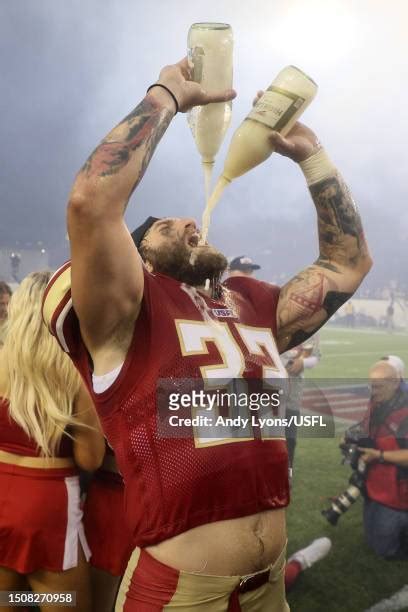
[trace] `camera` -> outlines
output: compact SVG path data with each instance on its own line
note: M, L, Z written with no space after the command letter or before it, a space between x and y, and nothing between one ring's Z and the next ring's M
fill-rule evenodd
M339 519L351 506L365 490L366 463L361 459L361 453L357 447L373 447L372 439L366 437L358 426L350 428L346 433L344 442L339 445L343 457L342 464L348 463L353 471L348 482L348 488L332 501L331 505L328 509L322 510L322 514L333 526L337 525Z

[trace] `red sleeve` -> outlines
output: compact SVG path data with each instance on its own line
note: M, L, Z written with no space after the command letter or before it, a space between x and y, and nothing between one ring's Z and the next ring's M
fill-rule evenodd
M408 450L408 406L402 412L401 419L398 428L397 433L397 437L398 443L401 449L405 449Z
M42 309L42 313L43 319L50 332L56 339L63 350L73 356L77 352L82 341L80 331L79 322L73 306L71 294L71 263L69 260L55 272L47 285L43 300ZM155 281L155 277L144 268L144 286L143 305L150 318L154 309L154 302L161 299L161 289Z
M53 274L48 284L43 298L42 311L43 319L50 332L56 339L63 350L67 353L73 356L77 353L82 342L79 327L79 323L73 307L71 295L71 263L67 262Z

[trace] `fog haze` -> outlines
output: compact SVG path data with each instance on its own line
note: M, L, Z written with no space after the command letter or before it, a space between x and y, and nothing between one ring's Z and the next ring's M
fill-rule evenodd
M384 286L394 279L406 286L408 219L407 155L408 125L405 108L408 95L406 74L408 5L402 0L385 2L378 0L290 0L255 0L250 3L220 2L97 0L0 0L1 124L0 203L1 209L0 246L12 249L34 248L39 241L45 245L53 265L59 265L67 255L65 220L66 200L76 172L100 139L138 103L163 66L185 56L188 27L196 21L225 21L232 25L234 36L234 85L239 95L233 104L233 120L217 159L216 172L220 170L231 135L247 113L256 90L267 87L282 67L293 63L312 76L319 86L318 95L302 119L313 128L350 185L362 215L375 264L365 286ZM314 208L299 169L289 160L275 156L231 185L213 216L210 238L229 256L247 254L263 267L258 277L280 281L317 257L317 238ZM203 184L199 157L184 114L176 117L159 146L145 176L128 206L127 221L131 229L148 215L193 216L200 220L203 204Z

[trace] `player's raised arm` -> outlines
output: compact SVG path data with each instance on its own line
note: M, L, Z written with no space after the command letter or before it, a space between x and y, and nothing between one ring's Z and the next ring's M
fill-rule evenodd
M278 342L279 349L283 351L304 341L319 329L356 290L371 267L372 263L363 231L360 216L347 186L310 129L298 122L285 139L275 132L272 136L277 152L299 163L305 175L316 208L318 220L319 256L316 262L299 273L282 288L279 300L277 314Z
M80 322L82 334L91 353L110 342L114 337L123 335L123 326L131 326L138 314L143 293L143 277L141 260L123 219L126 207L130 197L142 178L156 147L177 111L185 112L193 106L232 99L236 94L232 90L213 93L206 92L196 83L189 81L191 71L185 58L177 64L165 67L160 73L159 80L137 107L110 132L93 152L77 175L70 195L68 207L68 225L72 262L72 295L74 306Z

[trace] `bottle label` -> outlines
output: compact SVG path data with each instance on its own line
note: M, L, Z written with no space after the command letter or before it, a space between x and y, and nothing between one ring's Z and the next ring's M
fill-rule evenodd
M292 118L299 110L305 102L305 98L286 90L271 85L263 95L249 114L247 118L263 123L276 131L280 131Z
M193 66L192 79L194 82L201 83L203 78L203 64L205 53L204 48L199 46L194 47L189 49L188 54L189 64Z

